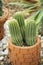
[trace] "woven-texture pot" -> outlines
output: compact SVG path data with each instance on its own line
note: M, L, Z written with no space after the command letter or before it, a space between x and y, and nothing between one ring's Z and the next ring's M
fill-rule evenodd
M24 47L17 46L13 44L11 39L10 37L8 44L9 57L12 65L38 65L38 63L40 59L40 51L41 47L40 40L38 37L37 40L36 44L35 44L32 46L25 47L23 46Z

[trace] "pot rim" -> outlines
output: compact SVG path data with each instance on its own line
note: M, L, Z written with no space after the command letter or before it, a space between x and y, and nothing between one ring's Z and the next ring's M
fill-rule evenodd
M24 49L29 48L33 48L40 44L41 43L40 38L41 37L37 37L37 41L34 45L30 46L24 46L20 47L22 46L17 46L12 43L12 39L10 38L8 42L8 44L9 44L14 47Z

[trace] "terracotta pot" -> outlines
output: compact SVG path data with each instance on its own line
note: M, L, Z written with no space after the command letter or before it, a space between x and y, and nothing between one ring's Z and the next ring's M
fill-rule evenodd
M40 38L37 38L37 43L32 46L24 47L17 46L12 43L12 39L10 37L8 44L8 48L10 60L12 65L38 65L38 63L40 59L40 50L41 46L40 42Z
M4 34L4 24L6 21L8 17L8 9L5 8L3 15L0 17L0 40L3 38Z

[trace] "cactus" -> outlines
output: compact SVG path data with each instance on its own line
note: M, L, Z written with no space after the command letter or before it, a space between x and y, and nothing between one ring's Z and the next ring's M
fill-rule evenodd
M36 41L36 24L34 20L33 21L29 20L31 21L27 20L26 22L25 29L25 36L26 44L30 46L34 44Z
M31 21L31 18L28 18L28 19L24 21L23 15L21 13L17 13L12 17L16 18L12 20L9 22L9 28L12 40L12 42L16 45L21 46L25 45L23 46L30 46L34 44L35 44L36 40L36 34L38 29L38 25L39 21L38 22L33 19ZM40 13L39 12L39 14L40 14Z
M13 17L17 20L20 27L20 29L22 36L22 37L25 42L25 25L24 18L21 12L17 12L16 15L15 13Z
M11 20L9 23L9 29L11 36L13 44L20 46L24 45L23 44L22 38L19 25L17 21L14 19L15 20Z
M0 0L0 15L1 17L3 13L2 6L2 0Z

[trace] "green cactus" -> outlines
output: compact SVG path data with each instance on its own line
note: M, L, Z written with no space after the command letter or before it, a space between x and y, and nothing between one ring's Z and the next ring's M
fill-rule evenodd
M3 13L2 6L2 0L0 0L0 15L1 17Z
M14 19L15 20L11 20L9 23L9 28L12 40L12 41L15 45L22 46L23 44L22 38L19 25L17 21Z
M34 44L35 44L36 40L36 36L38 36L36 34L38 30L38 25L40 22L40 20L35 21L37 20L34 20L34 17L31 21L31 18L28 18L28 19L24 21L24 18L22 14L18 12L19 13L16 13L13 17L14 19L9 22L9 28L12 40L13 43L18 46L30 46ZM37 15L36 18L37 19ZM39 12L39 14L40 14L40 13ZM40 18L41 20L41 17ZM24 42L24 40L25 40L25 41Z
M25 36L26 44L30 46L34 44L36 41L36 24L34 20L33 21L29 20L31 21L28 20L26 23L25 28Z
M15 13L13 17L17 20L20 27L20 29L22 36L22 37L25 42L25 24L23 14L21 12L17 12L16 15Z

